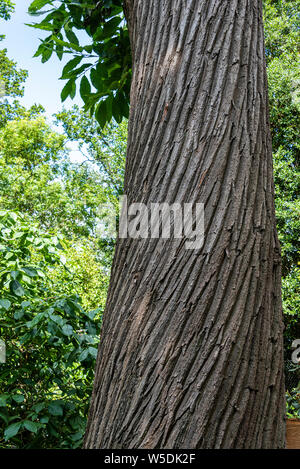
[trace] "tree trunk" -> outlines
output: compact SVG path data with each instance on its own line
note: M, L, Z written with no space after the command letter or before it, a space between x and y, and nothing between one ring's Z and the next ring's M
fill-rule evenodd
M96 375L85 442L85 448L284 448L285 438L280 249L276 232L271 143L268 114L268 103L261 0L126 0L126 12L129 24L133 57L133 73L125 190L129 202L202 202L205 206L205 237L201 250L187 250L181 239L119 239L117 243L96 370Z

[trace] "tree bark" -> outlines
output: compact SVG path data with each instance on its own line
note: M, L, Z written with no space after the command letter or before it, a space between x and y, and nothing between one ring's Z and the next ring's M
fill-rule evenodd
M96 369L96 375L85 441L85 448L283 448L285 444L285 417L281 293L281 260L275 220L271 138L269 127L267 85L261 0L127 0L125 6L129 24L133 57L133 69L125 189L129 202L203 202L205 206L205 240L201 250L185 250L184 240L148 239L118 239L113 266Z

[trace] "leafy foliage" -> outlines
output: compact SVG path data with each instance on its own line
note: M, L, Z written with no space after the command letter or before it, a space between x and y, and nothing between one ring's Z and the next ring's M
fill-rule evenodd
M96 121L88 116L85 112L75 106L70 110L64 110L56 115L57 123L62 124L68 139L77 143L79 149L87 162L96 164L99 169L101 177L100 185L105 191L104 199L116 204L119 196L123 194L123 188L125 165L125 161L127 142L127 122L125 119L118 125L113 121L106 125L104 129L100 131Z
M56 283L56 287L62 294L73 295L75 290L80 297L83 309L95 309L99 308L103 310L105 305L109 279L110 266L100 254L98 249L95 246L95 241L91 238L87 238L84 243L81 238L77 241L64 239L64 255L66 259L66 264L58 263L52 270L49 275Z
M62 102L68 97L74 98L78 84L81 97L85 104L85 110L90 110L91 115L94 115L102 128L114 118L119 124L123 117L128 117L129 111L129 99L131 68L131 60L129 38L127 26L123 15L122 4L121 0L103 0L96 3L83 1L60 0L56 5L50 1L34 0L29 7L29 13L36 16L44 15L43 21L28 25L51 34L42 40L35 55L41 57L42 62L48 61L54 52L60 60L65 53L73 56L63 69L61 79L67 81L61 92ZM86 33L88 44L80 45L81 34L82 30ZM44 6L49 9L43 10Z
M268 70L271 129L273 140L277 227L282 249L283 271L283 305L286 329L285 334L285 345L286 355L289 359L291 353L290 346L293 339L300 337L300 312L298 299L300 287L300 278L298 265L300 248L299 242L300 236L300 207L299 203L300 181L299 161L300 157L299 131L300 113L300 79L299 56L300 20L300 0L264 0L266 50Z
M0 50L0 73L1 79L4 83L5 87L5 94L8 96L23 96L24 88L20 86L25 80L28 74L28 72L24 70L18 70L15 62L7 57L7 53L6 49Z
M293 389L292 391L287 393L286 401L287 411L287 418L296 418L300 419L300 382L298 388Z
M101 265L100 256L93 233L96 225L96 210L104 192L98 193L100 176L89 166L70 163L66 146L66 137L52 130L42 115L43 109L39 105L26 110L15 98L23 95L23 84L28 72L18 70L16 64L8 58L4 49L0 54L0 75L5 78L7 98L1 100L0 108L0 338L6 343L7 359L6 364L0 364L0 448L76 448L81 446L91 392L102 311L104 305L110 269Z
M14 10L14 3L9 0L0 0L0 18L2 18L5 20L6 20L10 19L11 14Z
M300 280L300 272L299 267L293 267L288 273L282 280L282 286L283 306L285 325L285 350L287 358L289 360L292 352L291 347L293 340L294 340L300 337L300 307L299 302Z
M64 110L56 115L57 123L62 124L65 132L69 140L76 143L79 151L84 159L84 164L97 168L97 179L94 187L97 192L99 203L108 203L115 207L116 214L118 213L119 205L119 198L123 193L123 188L127 139L127 121L124 119L121 124L117 124L113 121L107 124L103 130L99 132L99 127L95 119L90 117L76 106L69 110ZM114 247L114 240L100 237L97 241L98 248L100 249L101 263L109 269L112 262ZM101 218L101 214L97 213L97 221ZM97 236L97 225L93 235Z
M91 392L102 311L104 307L108 282L112 245L108 254L97 246L95 231L97 224L97 206L110 195L112 199L116 198L116 190L110 191L108 184L101 185L108 177L103 164L99 169L91 167L90 162L80 164L69 162L65 136L52 130L41 113L42 109L37 106L28 111L17 104L9 113L6 107L3 113L3 124L0 132L0 259L0 338L6 342L7 362L0 365L0 447L35 448L76 448L81 446ZM106 133L111 146L122 149L126 143L115 142L116 125L112 126ZM116 150L116 155L111 153L112 158L125 159ZM111 164L115 171L119 164Z
M4 126L7 121L13 118L20 111L24 113L25 109L15 100L12 104L7 98L4 99L5 96L14 97L18 97L23 96L24 91L23 84L27 77L27 71L23 70L18 70L15 62L7 57L7 50L3 48L0 52L0 129ZM0 0L0 17L6 20L10 18L10 14L13 10L13 5L10 0ZM0 41L5 37L0 34Z
M0 50L0 129L5 125L7 121L13 118L21 111L24 115L25 110L16 100L12 101L7 99L9 97L19 97L23 96L24 90L23 84L27 76L27 71L23 70L18 70L15 62L7 57L7 53L6 49Z
M97 209L103 199L104 195L100 185L100 175L90 167L70 162L65 144L66 136L53 131L42 115L26 115L22 118L8 122L0 131L0 200L1 206L7 209L16 209L32 216L45 230L56 229L70 238L74 236L88 236L92 234L96 226Z
M7 362L0 367L0 412L2 436L0 436L0 446L6 446L5 442L17 447L29 448L71 447L76 448L81 444L89 400L98 340L101 310L84 311L77 295L63 295L50 275L51 269L65 261L61 257L63 241L60 236L52 236L44 233L22 216L12 212L2 211L0 217L0 326L1 338L6 342Z

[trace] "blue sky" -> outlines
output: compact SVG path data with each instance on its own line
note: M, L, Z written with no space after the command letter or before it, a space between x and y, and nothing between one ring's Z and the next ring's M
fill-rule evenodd
M1 48L6 48L8 52L8 57L17 62L19 68L28 70L29 76L25 84L25 92L24 97L20 100L24 106L30 106L35 103L42 104L49 116L62 109L62 104L60 98L60 93L65 82L59 79L64 63L71 59L65 58L60 62L57 57L53 55L49 61L44 64L41 63L40 57L32 58L39 44L39 38L45 37L45 32L26 26L25 23L35 22L35 18L28 15L27 10L28 6L31 2L28 0L14 0L15 6L15 11L9 21L5 21L1 20L0 34L5 34L6 38L1 43ZM73 101L69 100L64 102L65 107L70 107L73 103L82 104L81 100L77 95Z
M60 111L63 107L69 108L74 104L83 105L81 98L77 95L74 100L68 98L63 104L61 103L60 94L65 82L59 79L64 65L71 57L64 57L61 62L54 54L48 62L42 64L40 57L32 58L40 43L39 38L44 38L48 33L26 26L25 23L35 22L35 18L27 14L27 9L32 0L14 0L15 6L15 11L9 21L0 20L0 34L5 34L5 38L1 43L0 48L6 48L8 57L16 62L19 68L23 68L30 73L25 83L25 90L24 97L19 100L24 106L29 107L34 104L41 104L45 109L49 121L53 121L52 116L55 113ZM78 151L76 142L69 142L68 147L70 151L70 156L73 161L81 162L83 158L80 152ZM59 132L63 129L56 128Z

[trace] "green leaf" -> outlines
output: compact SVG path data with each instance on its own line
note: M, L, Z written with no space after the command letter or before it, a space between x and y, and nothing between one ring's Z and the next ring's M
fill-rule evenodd
M88 356L89 352L87 349L82 352L81 353L78 358L79 362L80 362L84 361Z
M106 123L108 119L108 115L107 110L106 101L101 101L98 105L95 112L95 117L99 124L101 128L104 128Z
M122 119L122 113L119 104L120 103L116 100L118 99L114 99L112 103L112 114L117 123L121 123Z
M9 287L12 293L15 295L20 297L24 295L25 293L24 289L23 288L20 283L16 280L14 280L10 282Z
M52 2L48 0L35 0L29 5L28 12L30 13L35 12L39 10L45 6L46 5Z
M56 51L57 57L60 59L58 60L62 60L64 51L63 52L63 47L57 45L56 47Z
M49 421L49 417L45 416L44 416L40 418L40 422L45 424L46 423L50 422Z
M20 310L19 310L15 312L14 315L14 319L18 320L22 318L24 315L24 311Z
M18 433L21 426L21 423L19 422L15 423L14 423L8 427L6 429L4 433L4 437L5 441L9 441L8 440L13 437Z
M41 44L40 45L37 50L33 56L33 57L37 57L41 55L42 55L44 49L44 45L43 43ZM30 26L29 24L28 26Z
M51 311L49 315L52 321L60 326L63 326L64 324L64 320L59 316L54 314L53 315Z
M5 422L5 426L8 425L9 421L9 419L5 411L3 412L0 411L0 419L1 419Z
M97 356L98 351L97 348L93 347L89 347L88 350L89 354L94 358L98 357Z
M45 408L45 404L43 402L41 403L35 404L33 407L34 411L38 414L42 410Z
M17 280L17 278L21 275L20 271L11 271L10 273L11 277L15 280Z
M14 401L18 403L22 403L24 401L25 397L21 394L15 394L17 395L13 395L12 398Z
M73 43L69 43L60 39L53 35L52 38L53 41L57 44L68 49L71 49L76 51L77 52L81 52L83 51L83 47L78 46L78 45Z
M73 97L72 96L73 90L75 85L75 81L74 79L70 79L66 84L63 89L61 93L61 99L63 103L67 98L69 96Z
M33 28L42 30L51 31L53 30L53 26L49 23L44 24L42 23L38 24L34 23L31 24L25 23L25 25Z
M127 118L129 117L129 104L126 100L125 96L122 91L119 91L116 96L116 101L119 108L120 115L121 115Z
M11 302L7 299L0 299L0 307L6 310L6 311L10 308L11 304Z
M32 328L38 324L44 317L44 313L40 313L36 315L33 320L26 322L26 326L31 329Z
M56 401L52 401L48 406L48 410L51 415L56 416L62 416L63 414L63 409L62 405L58 402Z
M91 91L91 87L89 81L85 75L84 75L81 80L80 87L80 92L81 98L85 101L87 97L90 93Z
M76 442L77 441L82 439L84 433L83 431L79 431L74 434L72 435L71 436L72 441Z
M42 53L42 63L44 63L48 61L52 55L53 51L51 44L49 44L48 47L45 47Z
M23 423L24 427L29 431L35 433L38 431L39 427L40 426L36 423L28 420L25 420Z
M67 336L71 336L73 334L73 330L72 326L68 325L64 325L62 329L63 334Z
M111 37L116 33L118 25L121 23L122 19L123 18L117 17L115 17L105 23L103 28L103 32L102 34L103 38Z
M102 74L100 71L99 67L91 69L90 75L91 81L93 85L98 91L102 91L103 89L103 82L102 78L103 78Z
M65 29L66 36L69 41L74 44L79 45L79 42L77 37L74 32L70 29Z
M7 403L8 398L9 400L9 395L7 394L3 394L1 395L0 396L0 407L5 407Z
M36 277L38 274L37 275L37 270L33 268L27 267L23 267L22 269L28 276L32 277Z
M105 100L106 105L106 109L107 115L106 113L107 122L110 122L112 118L112 104L115 96L111 95Z
M62 73L61 79L66 78L67 78L66 75L67 73L75 69L75 67L79 64L83 57L81 56L76 56L76 57L69 61L64 67Z
M92 66L92 64L90 63L86 63L84 64L83 64L79 67L77 69L73 69L63 75L61 78L66 79L75 78L73 79L77 78L77 76L82 74L86 69Z

